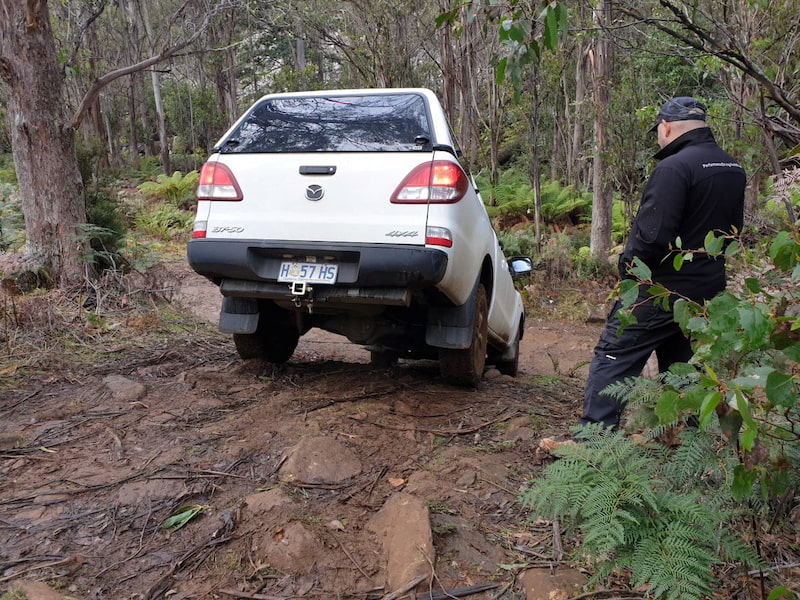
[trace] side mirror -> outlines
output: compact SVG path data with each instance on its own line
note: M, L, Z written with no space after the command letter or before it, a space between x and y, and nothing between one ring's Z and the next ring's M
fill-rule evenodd
M507 261L512 277L518 277L529 274L533 272L533 267L532 258L525 256L516 256L508 259Z

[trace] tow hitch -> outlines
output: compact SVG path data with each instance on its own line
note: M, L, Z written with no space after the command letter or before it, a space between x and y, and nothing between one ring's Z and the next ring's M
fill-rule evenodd
M305 302L310 315L313 311L313 287L306 282L302 281L294 281L289 285L290 291L293 296L293 303L298 308L302 308L304 302Z

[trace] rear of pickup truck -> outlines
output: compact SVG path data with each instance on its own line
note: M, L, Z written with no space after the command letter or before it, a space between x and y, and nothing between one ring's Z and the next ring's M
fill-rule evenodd
M239 355L282 362L290 358L300 336L314 326L333 331L371 349L374 362L388 363L399 358L440 358L445 376L455 383L474 385L480 377L488 350L500 366L513 364L509 354L521 335L523 318L520 297L513 289L505 260L472 179L460 163L441 105L429 89L351 90L269 95L256 102L221 139L200 174L197 215L187 255L193 268L219 285L223 298L219 329L233 335Z

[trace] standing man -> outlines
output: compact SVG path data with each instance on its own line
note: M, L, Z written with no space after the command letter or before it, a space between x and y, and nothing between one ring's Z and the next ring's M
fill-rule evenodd
M681 238L683 250L702 249L707 232L731 234L742 229L746 177L743 168L718 146L706 121L706 107L692 97L676 97L663 104L652 131L657 131L660 150L654 155L659 161L646 185L637 215L619 265L621 278L630 278L626 271L636 256L651 269L653 281L680 296L702 304L727 287L724 257L713 257L700 253L684 263L680 271L674 269L671 257L677 238ZM607 427L618 428L623 407L615 398L600 394L609 385L640 374L651 353L656 352L660 372L666 371L673 362L687 362L692 356L691 344L674 320L672 311L664 311L648 299L647 290L642 290L633 312L638 323L625 327L621 336L616 335L620 324L616 315L621 303L616 302L607 319L605 328L595 349L586 386L581 424L602 422Z

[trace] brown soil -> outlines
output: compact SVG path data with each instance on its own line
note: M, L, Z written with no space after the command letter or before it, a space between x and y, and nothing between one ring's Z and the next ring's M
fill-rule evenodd
M522 565L555 567L548 577L564 568L553 553L551 527L525 523L528 515L516 500L519 490L551 459L537 450L540 437L564 435L578 417L586 362L599 333L600 323L571 323L547 318L547 308L532 310L522 344L521 373L515 380L490 370L475 390L458 389L441 381L436 362L403 362L388 370L369 366L368 353L336 336L314 331L303 338L292 361L280 367L237 358L231 340L215 331L218 291L183 267L173 267L169 277L181 287L174 300L193 312L178 318L172 335L152 338L146 317L128 320L129 343L107 348L101 360L81 367L78 355L54 359L49 368L32 372L0 401L0 592L19 579L42 580L71 598L384 598L388 593L385 550L368 523L391 496L403 491L423 500L429 511L434 546L432 591L473 589L472 585L496 585L470 598L536 599L517 576ZM288 450L307 437L336 440L358 459L361 473L335 485L281 480L278 475ZM162 524L177 508L196 507L197 516L178 530L163 529ZM564 569L566 582L576 575Z

